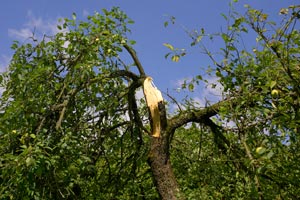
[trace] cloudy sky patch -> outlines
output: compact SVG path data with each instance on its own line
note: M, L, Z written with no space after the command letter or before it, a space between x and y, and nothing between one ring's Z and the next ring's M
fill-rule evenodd
M35 39L41 40L44 36L45 35L54 35L59 32L66 31L68 30L60 30L56 27L64 22L58 22L59 16L55 19L45 19L41 17L36 17L32 11L28 11L27 18L28 18L27 22L25 22L21 28L17 29L9 28L8 30L8 34L11 38L19 40L24 41L34 36Z

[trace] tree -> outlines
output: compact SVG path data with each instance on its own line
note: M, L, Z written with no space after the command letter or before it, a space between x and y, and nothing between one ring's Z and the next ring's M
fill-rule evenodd
M284 20L278 25L268 20L268 15L249 7L246 16L234 12L224 17L228 22L227 32L211 35L206 34L204 30L189 35L193 40L191 45L202 48L213 62L210 73L216 75L223 88L224 96L220 101L200 108L189 100L185 100L185 109L179 109L173 114L167 114L166 101L162 99L160 91L152 85L133 47L135 42L126 38L129 32L128 25L133 22L121 11L117 8L90 16L87 21L77 21L74 13L72 19L64 19L62 25L57 26L62 31L54 36L46 36L39 41L32 37L32 42L22 45L16 42L11 46L15 51L8 72L1 74L1 85L6 88L1 97L0 128L0 170L0 199L180 199L211 198L236 199L240 198L271 199L299 198L299 146L299 71L300 34L297 25L300 14L299 6L292 6L280 11ZM221 59L208 50L201 42L206 36L223 38L224 44ZM249 52L241 45L243 35L251 30L257 34L257 47ZM186 54L166 44L171 51L173 61L177 61ZM202 84L202 75L195 75L195 79L189 85L192 90L194 84ZM142 87L146 98L138 99L135 92ZM226 122L233 124L228 127Z

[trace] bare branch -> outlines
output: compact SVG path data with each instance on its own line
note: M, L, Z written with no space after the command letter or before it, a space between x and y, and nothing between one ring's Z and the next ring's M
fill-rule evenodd
M69 102L69 99L66 99L63 104L63 109L61 110L59 118L57 122L56 123L56 128L55 126L56 130L60 129L61 125L61 123L63 119L66 109L67 106Z
M182 109L180 105L176 99L169 94L168 90L167 89L167 93L163 93L165 94L175 103L180 111L181 113L182 111Z
M146 75L142 66L137 56L135 51L129 46L126 44L124 44L124 47L128 52L131 56L134 61L136 66L137 66L138 70L139 70L140 76L146 76Z
M150 132L144 127L142 122L141 119L140 115L138 111L138 108L135 96L135 90L139 87L141 86L143 81L135 81L130 85L128 95L128 99L129 115L129 116L132 121L140 128L147 133L150 134ZM141 135L140 136L141 138Z
M190 122L203 122L204 120L217 114L221 106L222 106L230 102L230 100L224 100L204 108L200 110L187 110L182 112L177 115L176 115L169 120L169 127L171 130L175 130L175 129L180 127Z

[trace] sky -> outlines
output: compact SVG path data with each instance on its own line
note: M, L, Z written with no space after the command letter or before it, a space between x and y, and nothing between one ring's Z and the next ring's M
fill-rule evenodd
M229 0L152 0L150 1L142 0L53 0L2 0L0 8L0 71L6 70L13 52L10 48L13 41L17 40L24 43L34 30L38 33L56 34L56 27L58 18L71 18L73 12L77 13L77 18L84 20L88 15L92 15L95 11L100 12L102 8L109 9L113 6L118 6L136 23L130 26L132 33L129 37L137 42L134 47L141 62L144 67L147 74L153 77L156 86L163 92L176 96L181 83L186 79L190 79L198 74L203 73L203 69L211 63L207 56L202 55L200 49L195 48L191 49L188 47L191 41L185 31L204 28L208 32L219 32L226 27L226 22L220 13L228 14L229 8ZM259 9L271 14L276 19L281 8L299 4L299 0L240 0L235 6L237 11L241 13L245 13L244 4L249 4L254 8ZM173 62L169 59L165 59L165 54L169 52L163 43L170 43L176 47L188 49L188 54L178 62ZM203 104L206 99L212 98L219 93L208 87L199 86L191 96ZM168 20L173 15L176 19L176 23L164 28L164 22ZM209 47L217 49L223 46L220 42L215 42ZM211 76L210 80L211 84L217 80ZM184 92L179 95L185 95Z

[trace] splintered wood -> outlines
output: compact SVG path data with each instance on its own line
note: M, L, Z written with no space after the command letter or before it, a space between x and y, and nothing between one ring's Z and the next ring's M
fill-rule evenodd
M146 100L146 102L151 114L150 118L152 121L152 136L155 137L160 137L161 126L160 115L160 111L158 106L159 104L159 102L163 102L163 98L161 93L154 85L151 77L147 77L144 81L143 85L143 89Z

